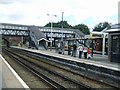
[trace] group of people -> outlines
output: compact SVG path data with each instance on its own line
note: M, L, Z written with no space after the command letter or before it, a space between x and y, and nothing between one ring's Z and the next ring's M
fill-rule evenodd
M79 58L82 58L82 54L84 53L84 58L86 59L88 59L86 58L91 59L91 52L90 48L84 47L81 45L77 48L77 45L75 44L73 45L72 56L75 57L76 57L77 49L79 53Z
M84 47L86 46L80 45L77 49L77 45L75 44L71 45L73 46L69 45L68 48L68 55L70 55L74 57L76 57L77 53L77 50L79 54L79 58L82 58L82 54L84 54L84 58L86 59L88 59L86 58L91 59L91 52L90 48ZM57 42L56 45L56 53L63 54L64 54L64 43L62 42ZM71 48L72 46L72 50ZM71 51L72 51L72 52L71 53Z
M79 58L82 58L82 53L84 53L84 58L86 59L88 59L86 58L91 59L91 52L90 48L84 47L81 45L78 47L79 54Z

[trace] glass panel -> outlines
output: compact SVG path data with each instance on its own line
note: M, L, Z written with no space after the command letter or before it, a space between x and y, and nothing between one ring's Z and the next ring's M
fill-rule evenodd
M120 53L120 35L115 35L113 36L112 37L112 48L111 46L113 54L117 54Z

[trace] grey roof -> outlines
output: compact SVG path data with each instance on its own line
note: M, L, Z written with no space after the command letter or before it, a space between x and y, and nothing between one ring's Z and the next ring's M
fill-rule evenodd
M116 32L120 31L120 24L114 24L116 25L112 25L111 28L106 30L106 32Z
M120 23L118 24L113 25L112 24L111 29L120 29Z
M34 32L34 36L35 35L37 40L40 40L41 38L45 38L44 33L43 35L43 31L42 33L37 26L30 26L29 29L33 34Z

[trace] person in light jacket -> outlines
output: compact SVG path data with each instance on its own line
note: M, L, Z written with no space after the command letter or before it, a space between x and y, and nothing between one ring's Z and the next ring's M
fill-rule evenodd
M83 48L83 46L81 44L78 49L79 51L79 58L82 58Z

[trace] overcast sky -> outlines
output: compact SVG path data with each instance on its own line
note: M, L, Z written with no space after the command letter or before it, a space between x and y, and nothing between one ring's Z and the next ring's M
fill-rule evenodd
M12 23L19 24L32 25L36 25L43 26L47 24L47 23L51 21L51 17L46 14L57 15L57 17L53 17L52 21L55 22L61 21L62 13L63 11L64 13L64 20L66 20L69 24L73 26L82 23L87 25L90 29L94 28L95 25L101 22L102 22L106 21L111 23L114 24L118 23L118 1L120 0L0 0L0 22L3 23Z

